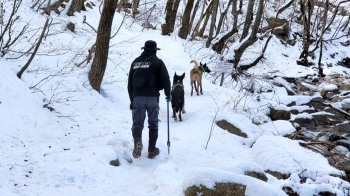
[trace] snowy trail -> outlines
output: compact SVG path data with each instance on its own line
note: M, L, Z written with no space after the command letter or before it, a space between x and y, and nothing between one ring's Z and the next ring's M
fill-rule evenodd
M27 61L27 57L12 59L0 58L0 153L1 157L0 166L0 195L8 196L61 195L87 196L138 195L182 196L186 185L192 185L205 182L210 184L211 176L220 181L247 183L247 194L254 195L258 191L266 195L285 195L281 188L285 183L267 174L270 182L266 182L242 175L247 171L263 171L270 169L294 171L294 178L287 182L310 195L316 194L320 183L325 191L344 188L349 185L326 173L340 174L328 165L326 159L300 147L296 141L281 140L282 136L271 133L287 134L296 130L288 121L269 123L259 126L255 125L245 114L267 120L266 114L256 113L255 108L272 103L289 101L294 98L298 101L310 99L306 97L288 97L284 89L278 88L276 92L262 94L261 102L257 103L250 97L240 102L252 110L245 113L244 108L234 108L244 95L232 88L224 88L212 83L210 74L203 77L203 95L190 95L190 70L194 67L189 61L196 58L202 58L213 70L216 60L205 46L203 40L181 40L175 33L169 36L162 36L160 30L144 29L135 20L123 21L123 14L115 14L113 21L113 33L118 32L115 38L111 39L107 68L103 79L101 95L89 86L88 74L91 64L76 67L74 63L82 61L88 50L95 40L96 34L85 24L81 22L84 15L89 16L87 20L93 26L97 28L100 16L98 6L70 17L51 14L55 24L50 29L54 36L48 36L40 48L40 53L46 54L51 51L50 55L36 56L21 80L15 75ZM161 49L156 55L165 62L172 82L174 73L180 74L184 73L185 99L186 111L181 122L171 119L172 110L169 106L170 126L170 152L168 156L167 135L167 104L162 90L160 95L159 134L157 145L160 149L160 155L151 160L147 158L148 137L147 118L143 132L144 148L140 159L132 158L133 143L131 131L132 120L127 89L127 81L130 64L141 52L141 48L146 40L155 40ZM270 70L279 70L279 73L294 76L306 73L307 68L295 65L294 56L299 56L297 48L281 46L278 40L270 43L266 53L267 63L252 68L253 73L261 74ZM39 30L47 17L30 10L31 0L24 0L24 5L19 12L22 17L21 23L13 29L21 29L23 24L30 23L31 30ZM229 121L248 135L248 138L239 137L219 128L214 121L215 117ZM298 177L300 166L295 163L294 158L310 172L307 178L312 179L309 184L300 184ZM21 52L21 47L30 44L26 38L12 48ZM65 31L68 21L76 24L75 32ZM291 58L280 59L280 55L274 55L277 51L291 54ZM119 158L120 166L110 166L110 161ZM49 105L53 110L42 107L54 98ZM64 74L54 75L62 68ZM36 90L28 88L39 83ZM92 0L97 6L102 1ZM256 148L251 146L255 142L259 144ZM131 164L127 161L130 157L134 160ZM44 79L51 74L55 76ZM123 23L122 29L118 26Z

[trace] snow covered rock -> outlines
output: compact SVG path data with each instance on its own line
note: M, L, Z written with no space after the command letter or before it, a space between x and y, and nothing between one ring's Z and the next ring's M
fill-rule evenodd
M290 110L287 106L283 105L279 105L275 107L273 107L271 108L270 113L270 118L273 120L289 120L291 116L291 114Z
M225 120L220 120L215 123L221 128L228 131L230 133L246 138L248 137L246 133L243 132L238 128L232 124Z

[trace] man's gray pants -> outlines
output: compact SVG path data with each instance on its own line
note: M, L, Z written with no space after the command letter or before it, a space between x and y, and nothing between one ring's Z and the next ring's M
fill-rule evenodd
M142 96L138 96L133 98L133 105L132 116L133 120L132 131L133 137L134 139L138 138L141 139L142 137L142 131L144 127L144 123L146 115L146 111L147 113L148 120L149 136L149 145L148 150L150 151L154 150L158 136L158 119L159 109L158 98L156 97Z

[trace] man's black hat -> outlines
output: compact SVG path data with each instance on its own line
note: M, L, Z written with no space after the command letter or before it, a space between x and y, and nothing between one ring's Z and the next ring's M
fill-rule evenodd
M160 50L160 48L157 48L157 44L156 42L152 40L149 40L145 42L145 46L140 49L144 49L149 51L153 51Z

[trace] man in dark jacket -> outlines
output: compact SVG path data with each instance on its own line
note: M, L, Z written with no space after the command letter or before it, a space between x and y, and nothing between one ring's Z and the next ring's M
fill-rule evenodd
M148 158L153 158L159 154L159 150L156 146L158 135L158 130L159 98L160 94L159 91L163 89L167 100L169 102L171 98L170 92L171 90L171 85L169 75L166 67L163 61L156 56L156 53L159 49L156 42L148 39L145 43L142 54L133 61L129 72L128 83L128 90L130 101L131 101L130 108L132 112L133 123L132 128L132 135L134 139L134 144L133 157L137 158L141 156L141 152L143 147L142 142L142 131L144 126L144 122L147 111L149 133Z

